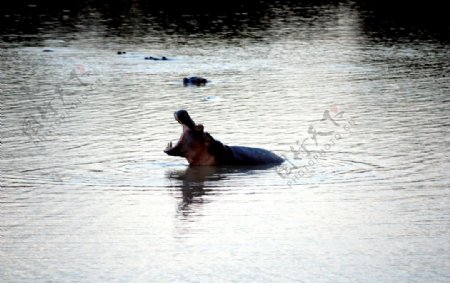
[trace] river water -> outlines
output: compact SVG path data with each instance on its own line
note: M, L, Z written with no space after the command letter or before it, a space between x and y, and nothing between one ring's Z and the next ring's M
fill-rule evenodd
M422 28L411 29L399 22L389 28L352 4L307 3L302 5L269 5L262 11L207 16L146 14L133 6L125 16L107 15L96 9L82 9L74 20L70 14L62 20L46 19L33 31L20 32L15 29L2 29L0 64L1 134L0 163L0 277L2 282L425 282L450 282L450 153L449 42ZM163 154L167 142L177 140L182 130L172 113L183 108L214 137L226 144L260 147L272 150L288 160L274 168L189 168L185 160ZM181 81L185 76L202 76L210 81L203 87L184 87ZM144 60L148 56L169 58L169 60Z

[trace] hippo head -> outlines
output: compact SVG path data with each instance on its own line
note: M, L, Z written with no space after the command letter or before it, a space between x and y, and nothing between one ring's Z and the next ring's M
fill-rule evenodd
M209 134L204 132L204 127L200 124L196 125L194 121L191 118L186 110L179 110L174 113L175 118L182 126L183 131L176 145L172 147L172 142L169 143L164 151L167 154L173 156L178 156L186 158L190 165L215 165L216 161L214 155L211 154L209 148L211 144L214 140Z

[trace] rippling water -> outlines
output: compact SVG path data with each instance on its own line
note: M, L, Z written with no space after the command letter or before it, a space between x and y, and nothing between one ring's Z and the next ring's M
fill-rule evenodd
M407 35L402 25L392 28L390 36L381 37L376 26L369 26L363 13L350 4L309 5L271 6L256 19L241 13L231 17L207 17L206 24L198 17L186 15L164 21L151 15L125 18L115 26L90 9L81 14L76 23L68 27L51 21L43 23L37 35L4 31L1 46L0 74L1 102L0 277L7 282L51 281L188 282L448 282L450 266L450 193L449 189L450 147L449 44L419 30ZM165 155L162 151L168 141L176 141L182 130L173 117L174 110L185 109L216 138L227 144L264 147L288 158L284 164L274 168L189 168L186 161ZM211 81L204 87L183 87L182 77L200 75ZM169 61L143 60L148 56L167 56Z

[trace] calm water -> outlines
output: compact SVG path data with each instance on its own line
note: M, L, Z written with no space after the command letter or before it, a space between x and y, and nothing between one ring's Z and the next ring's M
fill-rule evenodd
M227 17L162 16L146 15L131 7L132 16L109 18L94 9L85 9L67 25L54 20L43 21L36 32L23 33L5 29L0 44L1 134L0 163L0 281L5 282L440 282L450 282L450 135L450 52L448 42L420 29L409 30L400 24L390 28L387 36L367 19L367 15L353 5L306 5L270 6L256 15L243 12ZM184 108L218 140L230 145L256 146L270 149L288 159L283 165L268 169L242 168L189 168L186 161L163 154L167 142L177 140L182 129L173 118L173 111ZM183 87L182 77L200 75L211 81L205 87ZM147 56L167 56L169 61L143 60Z

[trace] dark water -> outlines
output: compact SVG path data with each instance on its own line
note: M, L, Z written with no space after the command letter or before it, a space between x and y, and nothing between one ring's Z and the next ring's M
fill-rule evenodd
M28 6L19 14L13 5L4 10L1 29L0 86L1 111L0 184L0 277L2 282L154 282L448 282L450 266L450 153L450 91L448 28L437 18L431 24L382 12L371 3L335 2L247 2L241 6L194 9L190 6L153 6L137 1L107 7L96 2L55 6ZM189 168L186 161L165 155L162 151L169 140L177 140L182 129L173 118L173 111L184 108L216 138L229 145L255 146L270 149L288 159L283 165L272 168ZM183 87L182 77L200 75L211 81L203 87ZM166 61L143 60L149 56L170 58Z

